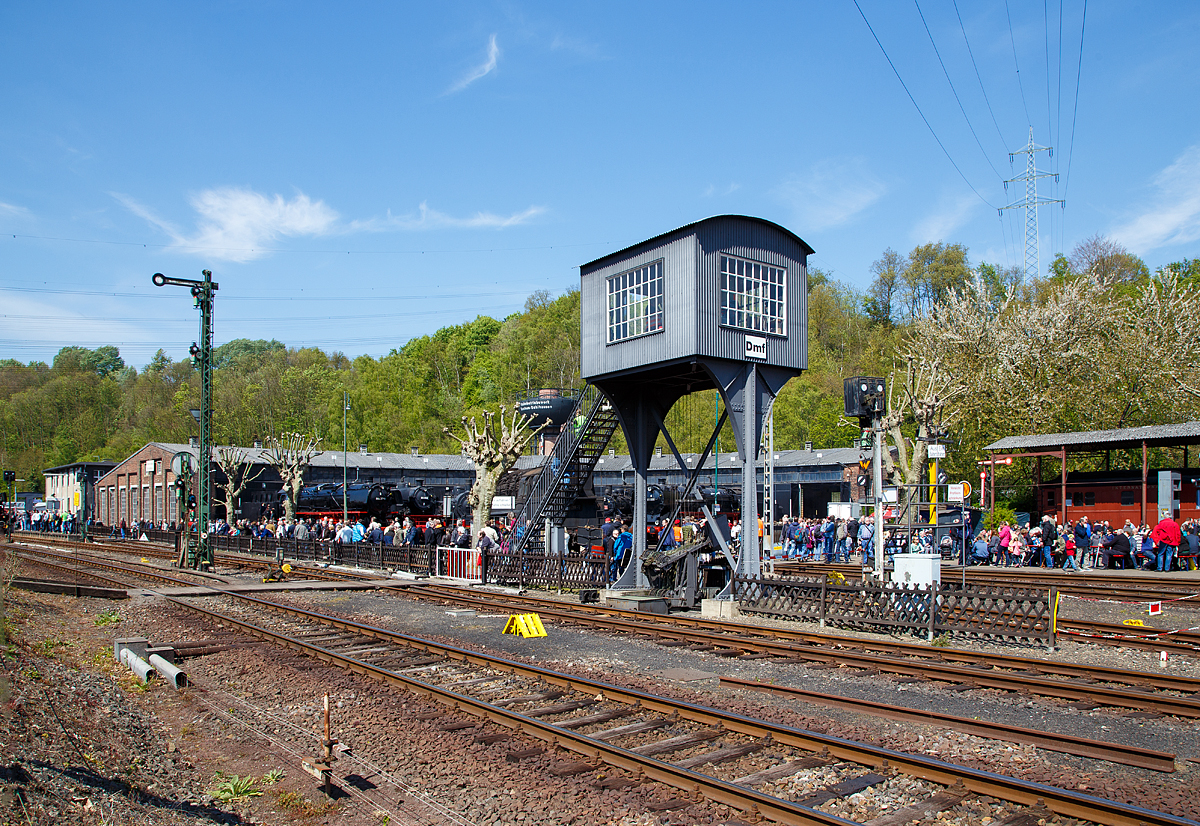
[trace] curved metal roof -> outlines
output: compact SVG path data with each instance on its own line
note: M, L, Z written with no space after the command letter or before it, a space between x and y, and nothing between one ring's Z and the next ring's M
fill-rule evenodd
M806 242L790 230L774 222L759 217L730 214L723 214L708 217L661 234L605 255L581 265L581 270L598 264L611 258L619 256L641 247L654 244L665 238L685 231L689 231L706 223L719 220L728 219L758 223L771 228L791 238L798 243L807 255L815 252Z

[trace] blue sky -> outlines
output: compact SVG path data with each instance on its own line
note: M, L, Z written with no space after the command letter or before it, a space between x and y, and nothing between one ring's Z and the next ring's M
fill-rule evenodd
M1025 171L1007 158L1029 138L1057 149L1038 163L1061 178L1040 181L1039 194L1068 202L1041 210L1042 264L1094 233L1110 234L1154 266L1200 254L1200 128L1197 102L1200 3L1090 3L1051 4L1016 0L889 2L837 0L819 3L415 3L3 4L0 18L0 358L50 360L63 345L118 345L129 364L142 367L159 347L181 359L196 336L197 316L184 289L152 287L153 272L194 279L208 267L218 282L216 342L248 336L378 357L414 337L485 314L503 318L539 288L558 294L577 282L579 263L708 215L736 212L771 219L795 231L817 251L809 263L860 289L870 283L869 266L889 246L903 253L928 240L964 243L973 260L1015 265L1023 258L1023 214L995 211L1024 194L1000 183Z

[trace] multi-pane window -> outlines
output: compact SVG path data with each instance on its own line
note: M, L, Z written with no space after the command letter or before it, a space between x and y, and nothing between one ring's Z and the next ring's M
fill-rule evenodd
M118 495L117 499L118 505L118 516L119 520L125 520L127 512L126 507L126 488L122 487L118 489Z
M752 331L786 336L786 305L785 294L787 269L729 256L721 256L721 298L720 321L722 325Z
M660 261L607 278L608 304L608 344L634 337L663 331L663 262Z
M160 523L165 520L164 513L163 486L160 484L155 484L155 521Z

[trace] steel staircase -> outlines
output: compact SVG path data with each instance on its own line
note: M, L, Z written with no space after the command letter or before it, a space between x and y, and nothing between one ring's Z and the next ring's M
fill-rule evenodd
M615 409L599 389L589 385L581 395L572 414L571 420L565 425L552 453L544 463L514 521L514 526L526 526L523 532L515 528L511 548L514 553L525 551L544 553L546 549L546 521L560 525L572 503L582 491L618 425L618 418Z

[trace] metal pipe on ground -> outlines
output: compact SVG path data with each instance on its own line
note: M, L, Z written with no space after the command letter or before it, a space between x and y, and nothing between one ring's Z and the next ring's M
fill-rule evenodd
M121 662L132 670L139 678L142 683L147 683L150 675L155 668L128 648L124 648L121 652Z
M158 654L154 654L149 657L149 664L178 689L183 688L188 686L188 678L185 672L184 672Z

